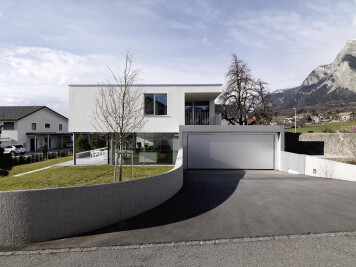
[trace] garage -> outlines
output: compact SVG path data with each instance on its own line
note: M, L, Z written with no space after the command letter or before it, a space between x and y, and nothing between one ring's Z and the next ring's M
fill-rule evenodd
M254 134L232 133L193 133L187 135L188 147L188 153L187 157L188 165L188 169L274 169L275 164L274 163L275 147L274 140L275 136L272 134Z
M274 125L180 125L180 147L183 153L183 165L184 169L241 169L270 170L274 169L279 170L281 162L281 153L284 149L284 126Z

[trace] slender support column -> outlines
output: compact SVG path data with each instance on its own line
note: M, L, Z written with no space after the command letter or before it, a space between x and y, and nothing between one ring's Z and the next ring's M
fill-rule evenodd
M35 134L34 139L34 144L35 148L34 150L36 153L37 149L37 137Z
M50 148L50 143L49 145L50 141L50 135L47 135L47 152Z
M216 124L215 117L215 105L214 100L210 100L209 103L209 125L214 125Z
M132 150L130 154L131 156L131 181L133 178L133 152Z
M73 164L76 165L76 133L73 133Z

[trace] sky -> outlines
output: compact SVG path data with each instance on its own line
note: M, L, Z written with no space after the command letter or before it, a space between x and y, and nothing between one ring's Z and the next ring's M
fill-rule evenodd
M142 82L146 84L158 84L225 83L225 77L233 52L248 65L253 76L268 82L270 91L299 86L310 72L320 65L331 63L348 40L356 39L356 0L311 0L305 1L291 0L210 0L171 1L167 0L103 0L99 1L47 0L0 0L0 105L45 105L66 116L68 115L68 84L99 84L111 79L108 67L116 71L123 67L123 57L126 51L130 51L136 60L134 66L142 70Z

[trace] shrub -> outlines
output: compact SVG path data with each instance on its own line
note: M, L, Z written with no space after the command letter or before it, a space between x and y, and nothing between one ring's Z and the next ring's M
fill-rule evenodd
M90 150L90 147L87 137L82 135L78 135L80 136L76 139L76 143L77 151L75 152L81 152Z
M103 136L102 136L98 134L95 134L91 136L90 141L90 146L93 148L101 148L106 146L106 141Z
M329 127L327 127L324 131L323 129L323 133L335 133L335 130Z
M14 164L14 162L10 154L4 154L4 149L0 147L0 176L7 176L9 172L12 168Z

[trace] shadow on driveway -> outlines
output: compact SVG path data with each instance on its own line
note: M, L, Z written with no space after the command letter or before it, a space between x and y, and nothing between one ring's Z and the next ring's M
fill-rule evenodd
M198 216L215 208L227 200L235 191L240 181L245 176L245 171L214 170L208 171L186 171L184 175L184 181L183 188L173 197L161 205L140 215L134 217L120 222L111 226L85 234L82 236L139 229L147 228L164 225L186 220Z

